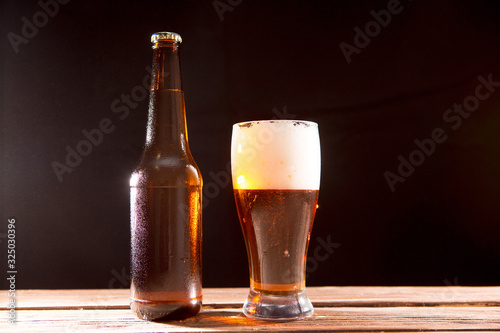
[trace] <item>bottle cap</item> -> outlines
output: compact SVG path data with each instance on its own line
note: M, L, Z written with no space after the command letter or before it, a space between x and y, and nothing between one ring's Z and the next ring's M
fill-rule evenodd
M170 40L178 43L182 43L182 39L180 35L176 33L172 32L157 32L159 33L154 33L151 37L151 41L152 43L156 43L160 41L165 41Z

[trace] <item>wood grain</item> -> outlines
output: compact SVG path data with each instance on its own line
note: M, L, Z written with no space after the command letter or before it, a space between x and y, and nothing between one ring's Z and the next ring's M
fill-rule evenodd
M407 306L500 306L500 287L454 287L311 287L307 288L307 293L315 307L343 306L384 307ZM87 290L18 290L17 295L18 309L46 309L69 308L100 309L125 309L129 307L129 289L89 289ZM248 288L206 288L202 290L204 295L203 304L214 308L221 307L241 307L248 293ZM7 291L0 291L0 309L6 309L8 298Z
M285 322L268 322L249 319L242 314L241 309L248 292L248 288L204 288L204 303L202 311L196 316L182 321L173 321L165 323L149 322L137 319L129 309L128 289L78 290L16 290L17 311L17 323L13 325L0 324L0 332L68 332L91 331L150 332L201 332L262 331L285 332L293 331L304 332L337 332L344 331L355 332L378 331L404 332L425 331L461 332L480 331L500 331L500 287L309 287L307 292L315 307L315 315L304 320ZM0 305L5 319L8 301L8 292L0 290Z
M340 331L433 331L500 330L500 308L496 307L490 308L472 307L435 307L431 308L421 307L414 308L410 307L368 307L342 307L338 308L317 308L313 317L304 320L285 322L269 322L253 320L244 316L239 309L204 309L196 316L185 320L164 323L148 322L137 319L129 310L29 310L19 311L17 327L26 328L31 332L47 332L47 327L52 332L69 332L95 330L104 331L163 332L175 332L208 331L213 332L236 331L297 331L302 332L325 331L335 332Z

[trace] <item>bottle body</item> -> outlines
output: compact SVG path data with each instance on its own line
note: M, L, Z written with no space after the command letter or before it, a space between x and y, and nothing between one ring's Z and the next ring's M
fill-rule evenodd
M130 178L131 222L131 309L139 318L147 320L166 320L187 318L199 312L202 302L201 278L202 274L201 257L202 219L202 181L201 174L190 152L187 139L184 104L184 96L180 82L180 69L178 59L178 44L172 40L162 41L154 45L153 69L146 143L142 158Z
M139 318L148 320L171 319L183 319L194 315L199 312L202 302L201 275L201 185L189 185L187 186L171 186L131 187L132 219L131 232L132 236L131 307Z

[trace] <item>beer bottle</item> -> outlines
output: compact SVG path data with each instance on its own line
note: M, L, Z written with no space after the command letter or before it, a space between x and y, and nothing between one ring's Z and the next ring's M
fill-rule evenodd
M199 313L202 301L201 275L202 197L202 180L200 172L189 150L185 112L184 95L182 87L179 52L181 37L177 33L161 32L152 35L153 63L146 141L142 157L130 178L131 218L131 309L139 318L147 320L165 320L186 318Z

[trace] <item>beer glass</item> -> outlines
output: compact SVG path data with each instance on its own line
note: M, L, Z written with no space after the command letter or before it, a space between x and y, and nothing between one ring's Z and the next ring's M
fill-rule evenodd
M314 311L313 307L305 292L305 272L308 246L317 204L320 180L320 143L317 123L307 121L285 120L265 120L239 123L233 125L231 148L231 163L233 187L237 209L247 251L250 274L250 291L243 308L244 314L252 318L267 320L286 320L301 319L312 315Z

